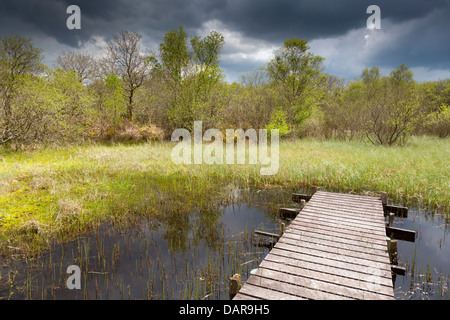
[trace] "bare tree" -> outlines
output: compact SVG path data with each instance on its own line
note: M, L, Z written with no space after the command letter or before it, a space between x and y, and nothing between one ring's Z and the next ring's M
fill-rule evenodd
M142 35L134 32L122 31L118 35L114 35L112 40L108 43L107 52L107 56L103 61L103 70L105 74L115 74L122 79L122 84L127 102L127 116L130 121L133 121L135 97L136 90L142 86L149 79L151 69L150 64L156 60L144 55L142 49L139 45Z
M78 80L82 83L89 80L93 80L97 74L98 69L96 60L93 57L86 53L78 53L74 51L70 50L71 51L64 51L57 57L56 66L66 71L72 70L77 74Z

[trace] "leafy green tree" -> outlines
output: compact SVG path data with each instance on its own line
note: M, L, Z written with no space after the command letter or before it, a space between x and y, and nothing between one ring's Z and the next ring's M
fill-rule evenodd
M114 74L110 74L105 78L106 95L104 100L105 112L105 117L112 126L114 130L117 130L119 123L120 118L126 113L123 98L123 88L121 83L121 79Z
M270 137L270 134L271 130L275 129L279 130L279 136L281 137L286 135L290 133L291 131L286 121L286 115L281 108L278 108L278 109L274 111L271 117L270 123L264 128L268 130L269 135Z
M378 68L365 69L361 76L362 82L363 98L362 102L367 111L366 133L368 138L373 144L390 145L397 143L404 143L408 137L416 121L420 120L420 116L419 102L415 83L413 79L413 73L405 65L401 65L391 72L389 77L381 77Z
M167 107L167 113L170 120L172 129L181 127L191 129L195 120L205 120L212 124L218 118L219 110L223 105L227 95L225 87L221 83L223 73L219 66L220 55L224 42L224 38L220 33L213 31L206 37L193 36L190 42L192 50L188 45L188 35L181 25L178 30L171 30L166 33L163 41L160 45L160 58L161 62L159 70L160 77L165 84L168 92Z
M285 100L285 108L288 117L292 119L295 124L299 125L312 114L313 109L318 103L324 94L324 86L326 82L326 78L321 71L321 66L324 58L313 54L309 51L308 41L296 38L292 38L286 40L281 48L275 53L275 57L267 64L266 69L271 80L279 86Z

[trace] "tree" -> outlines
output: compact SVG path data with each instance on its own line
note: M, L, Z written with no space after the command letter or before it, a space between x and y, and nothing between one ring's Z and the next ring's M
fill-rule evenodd
M79 82L83 83L87 81L92 81L98 73L98 68L96 60L88 54L84 53L78 53L74 51L70 50L71 51L64 51L57 57L56 66L58 68L60 68L66 71L72 71L77 74L77 78Z
M311 48L307 45L308 41L302 39L292 38L286 40L281 48L275 53L275 57L267 64L266 69L271 80L275 83L279 85L285 99L287 108L287 116L293 119L295 124L300 124L312 114L312 109L320 100L324 93L323 89L326 82L326 78L321 72L321 65L324 60L323 57L317 56L307 51Z
M373 144L390 145L400 142L405 142L414 124L419 118L420 112L416 87L413 77L413 73L403 64L391 72L389 77L381 77L378 68L365 69L361 76L362 80L363 100L368 115L366 133L368 138Z
M166 85L169 96L167 100L167 111L171 126L177 128L181 127L191 129L194 120L205 120L210 121L216 117L223 102L222 98L226 95L219 81L224 77L219 66L220 55L224 42L224 38L220 33L213 31L206 37L193 36L190 41L192 50L188 47L188 35L181 25L178 30L171 30L166 33L163 41L160 45L160 57L161 63L159 71L162 80Z
M43 66L41 63L41 56L42 50L36 47L31 43L31 39L17 35L13 36L0 36L0 78L1 82L0 87L0 144L4 144L25 134L30 128L34 117L27 118L27 113L14 114L13 99L18 90L30 74L37 74L43 70Z
M105 74L115 74L121 78L125 96L127 101L127 118L133 122L134 102L134 97L136 90L142 86L150 77L152 68L155 60L152 56L145 56L139 44L142 35L134 32L122 31L118 35L114 35L112 40L108 42L107 51L107 58L103 60L103 68Z

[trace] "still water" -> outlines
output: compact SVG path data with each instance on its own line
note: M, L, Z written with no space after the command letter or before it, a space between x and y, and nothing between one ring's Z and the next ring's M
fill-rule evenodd
M290 201L291 190L277 190L266 191L235 191L235 201L206 212L196 211L183 216L178 213L143 219L126 229L107 225L64 245L54 244L49 252L37 258L24 260L19 257L0 260L0 299L7 299L229 299L228 278L238 272L244 281L248 278L250 271L258 266L270 249L271 241L257 237L252 233L255 229L278 233L281 220L278 216L278 208L296 206ZM399 265L406 267L406 276L395 276L394 290L396 299L449 299L450 269L450 242L448 238L450 222L439 214L411 208L407 218L395 218L394 226L417 231L418 235L415 242L398 241ZM67 290L66 283L69 276L66 272L69 265L78 265L81 271L81 289ZM295 192L308 192L302 189Z

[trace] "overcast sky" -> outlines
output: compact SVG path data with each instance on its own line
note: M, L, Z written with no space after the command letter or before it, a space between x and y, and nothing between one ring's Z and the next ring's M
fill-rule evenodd
M274 51L288 38L295 37L308 40L312 52L325 58L325 72L349 80L359 76L365 67L377 66L386 74L403 62L414 71L416 81L423 81L450 78L450 0L367 1L363 0L255 0L251 1L239 0L216 1L208 0L107 0L71 1L39 0L0 0L0 35L18 34L32 37L34 44L44 50L46 64L52 65L61 51L71 49L89 52L96 57L103 54L106 41L114 34L126 29L143 34L143 46L156 52L165 33L182 25L190 35L206 35L213 29L225 36L225 45L222 55L221 65L228 81L239 81L242 74L262 66L270 60ZM66 26L67 15L66 10L69 5L78 5L81 10L81 30L69 30ZM371 15L366 12L368 6L374 4L381 8L381 29L368 30L366 22Z

